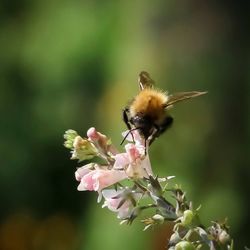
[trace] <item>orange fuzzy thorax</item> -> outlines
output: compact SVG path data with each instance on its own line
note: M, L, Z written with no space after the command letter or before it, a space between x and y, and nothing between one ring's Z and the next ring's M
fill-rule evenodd
M146 88L141 91L134 99L130 107L130 115L132 116L136 116L137 114L150 116L152 118L157 120L160 119L165 112L165 105L168 99L168 97L165 93L158 90Z

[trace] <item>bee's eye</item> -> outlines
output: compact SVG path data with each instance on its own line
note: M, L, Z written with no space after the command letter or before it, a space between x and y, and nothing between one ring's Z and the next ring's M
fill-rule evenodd
M131 122L135 125L139 125L143 123L144 123L144 118L139 116L135 116L131 118Z
M131 118L131 123L135 125L137 127L141 127L141 128L145 127L149 127L151 126L151 122L149 118L145 116L140 116L138 115Z

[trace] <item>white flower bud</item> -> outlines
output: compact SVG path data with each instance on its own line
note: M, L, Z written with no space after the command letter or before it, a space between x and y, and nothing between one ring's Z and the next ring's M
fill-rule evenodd
M225 244L228 242L229 242L230 238L230 235L224 230L223 229L219 235L218 240L219 238L220 243Z
M159 224L165 223L164 222L164 217L163 216L159 214L156 214L151 218L158 223Z

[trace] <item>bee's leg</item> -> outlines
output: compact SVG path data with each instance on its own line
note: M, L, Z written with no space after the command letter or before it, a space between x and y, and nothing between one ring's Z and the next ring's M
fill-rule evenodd
M128 116L128 113L129 109L127 108L126 107L123 111L123 120L127 127L129 131L123 139L121 143L120 144L121 146L126 139L129 134L130 133L131 133L133 141L134 143L134 137L132 133L130 132L136 129L132 129Z
M165 120L161 126L159 126L159 130L157 136L157 137L164 132L169 128L170 128L173 123L174 119L172 116L167 116L165 119Z
M169 128L170 128L173 122L173 117L169 116L168 115L165 119L164 123L159 127L159 134L158 136L164 132Z
M131 130L131 127L128 116L129 109L127 108L126 107L123 111L123 120L129 130Z
M160 126L156 125L154 125L155 129L155 130L150 137L149 145L151 145L153 141L169 128L170 128L173 122L173 118L171 116L167 116L164 122Z
M156 138L160 135L160 131L159 133L160 129L159 126L155 125L154 126L154 130L152 134L148 137L149 145L150 146L155 139Z
M150 144L150 140L146 139L145 138L144 145L145 148L144 153L145 157L147 154L148 149L149 145L147 142L148 140Z

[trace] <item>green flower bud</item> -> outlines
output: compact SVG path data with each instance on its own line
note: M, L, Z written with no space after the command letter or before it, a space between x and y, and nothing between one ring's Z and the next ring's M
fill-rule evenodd
M70 129L66 131L65 130L64 139L69 140L69 139L73 139L79 134L74 130Z
M191 243L187 241L183 241L179 242L177 245L176 243L175 250L195 250L195 248L192 243Z
M181 219L181 222L183 226L187 226L191 225L192 222L195 216L195 213L191 210L185 210Z
M71 129L70 129L66 131L63 137L64 137L65 140L64 145L67 148L72 149L74 148L73 144L76 137L78 136L77 132Z

